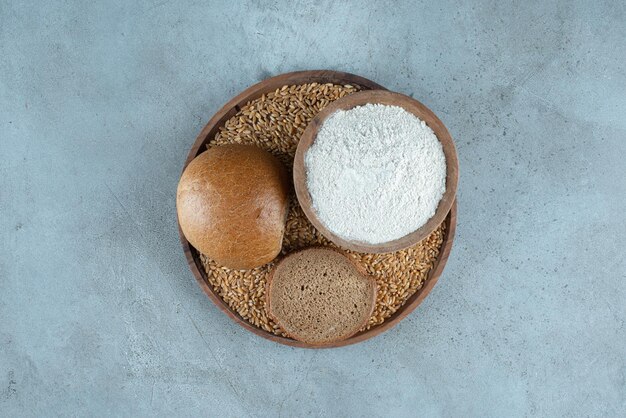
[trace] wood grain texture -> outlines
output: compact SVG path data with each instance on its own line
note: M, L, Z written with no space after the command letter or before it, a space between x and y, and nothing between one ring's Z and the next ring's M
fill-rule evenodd
M305 130L298 144L294 160L293 175L295 189L298 201L309 221L328 239L342 248L364 253L385 253L398 251L413 246L425 238L437 228L444 220L451 208L455 198L458 182L458 160L454 143L449 133L444 125L431 110L418 101L408 96L384 90L371 90L354 93L334 101L326 107L313 118ZM321 222L312 206L312 200L307 187L307 180L304 159L305 153L313 144L321 127L326 119L339 110L347 110L370 103L398 106L413 114L425 122L434 132L442 145L446 160L446 190L440 202L434 215L422 227L411 233L393 241L380 244L375 244L345 239L333 233Z
M247 330L259 336L275 342L291 346L305 348L327 348L344 346L364 341L377 335L393 327L417 307L433 288L442 272L450 253L455 232L456 222L456 201L452 206L445 220L446 228L444 239L439 256L422 288L412 295L402 307L382 324L337 343L323 346L314 346L267 332L254 326L243 319L225 303L209 284L198 253L189 243L184 236L179 226L179 233L184 253L191 271L202 290L217 307L235 322ZM317 82L322 83L349 84L358 86L363 90L386 90L381 85L359 76L348 73L324 70L287 73L267 79L250 87L226 103L209 121L200 133L190 150L183 169L200 153L205 150L208 142L213 139L219 128L231 117L239 111L242 106L266 93L273 91L282 86Z

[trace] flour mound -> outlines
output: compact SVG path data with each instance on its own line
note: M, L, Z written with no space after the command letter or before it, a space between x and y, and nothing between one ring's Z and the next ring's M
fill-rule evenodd
M431 128L417 117L400 107L376 104L369 104L344 111L337 111L324 122L313 144L304 155L308 189L312 198L313 208L321 222L331 231L342 238L372 244L380 244L398 239L420 228L434 215L446 188L446 162L442 146Z

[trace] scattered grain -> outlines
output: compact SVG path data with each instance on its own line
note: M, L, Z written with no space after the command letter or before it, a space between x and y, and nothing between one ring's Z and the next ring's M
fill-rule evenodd
M280 159L290 172L298 141L311 118L334 100L360 90L355 86L311 83L300 85L284 86L247 103L242 109L222 126L209 146L233 143L253 144L262 147ZM444 239L445 225L442 224L424 240L409 249L387 254L368 254L348 252L350 256L376 278L378 286L376 307L365 330L380 324L395 313L424 283L439 254ZM284 335L278 326L268 318L265 308L265 289L266 279L274 263L270 263L252 270L232 270L219 266L212 260L201 254L201 259L209 281L216 293L238 314L253 325L277 335ZM283 255L311 245L335 246L319 233L308 221L292 192L282 251Z

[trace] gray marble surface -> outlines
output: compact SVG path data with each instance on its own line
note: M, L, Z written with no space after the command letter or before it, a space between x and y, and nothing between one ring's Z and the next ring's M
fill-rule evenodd
M626 9L622 1L344 2L340 1L214 2L174 1L0 1L0 416L443 416L626 416L626 217ZM280 346L249 334L216 309L197 286L186 264L177 236L174 193L184 158L197 133L216 110L237 92L268 76L295 70L323 68L350 71L421 100L441 117L456 140L461 168L457 238L449 263L438 285L424 303L396 328L368 342L342 349L311 351Z

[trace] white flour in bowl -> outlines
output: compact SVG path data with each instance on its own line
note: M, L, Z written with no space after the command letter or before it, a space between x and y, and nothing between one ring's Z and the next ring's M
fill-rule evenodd
M446 188L446 161L442 146L431 128L417 117L400 107L376 104L369 104L344 111L338 111L330 116L322 125L314 142L305 155L307 186L312 199L313 208L321 222L331 231L342 238L374 244L385 243L402 237L420 228L434 215Z

